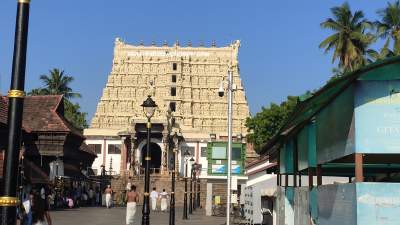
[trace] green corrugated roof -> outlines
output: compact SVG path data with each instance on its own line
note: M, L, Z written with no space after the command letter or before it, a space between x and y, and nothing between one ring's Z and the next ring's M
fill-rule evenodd
M345 74L340 78L326 85L311 96L304 96L303 101L300 101L285 124L275 136L268 142L263 144L258 153L261 154L272 154L269 149L274 149L273 146L283 141L292 134L297 132L321 110L333 100L362 75L364 79L396 79L395 75L390 68L395 64L400 64L400 56L396 56L380 61L374 63L361 68L353 72Z

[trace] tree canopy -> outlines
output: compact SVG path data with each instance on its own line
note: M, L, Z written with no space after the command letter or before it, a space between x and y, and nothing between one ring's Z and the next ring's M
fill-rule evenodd
M286 101L285 101L280 104L271 103L269 107L262 107L261 111L254 116L246 120L246 125L250 133L247 140L254 144L256 149L260 147L264 143L268 142L279 130L283 125L290 115L295 107L297 103L298 97L294 96L288 96Z
M80 105L76 103L72 103L69 99L74 98L79 98L82 96L78 93L74 93L70 85L74 79L74 78L65 74L64 70L55 68L49 71L49 75L41 75L40 78L45 87L32 89L27 95L62 95L65 97L64 104L64 115L67 120L73 124L76 128L83 129L88 127L86 119L87 113L81 112L80 109Z
M329 18L325 21L321 23L321 28L333 30L331 31L335 32L320 43L319 47L325 49L325 52L333 51L332 63L339 59L338 65L346 72L351 71L365 65L367 62L367 58L368 46L375 41L375 36L367 30L372 29L372 23L364 18L364 13L361 11L352 12L348 3L346 2L340 6L331 8L333 18Z

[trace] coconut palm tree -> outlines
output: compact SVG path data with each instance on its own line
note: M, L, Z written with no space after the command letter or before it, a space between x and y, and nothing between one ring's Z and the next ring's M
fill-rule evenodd
M378 12L377 12L380 17L380 21L377 21L374 23L377 28L377 32L379 36L379 37L384 38L390 37L394 40L394 44L393 51L395 55L399 55L400 53L400 1L398 0L393 3L388 2L388 4L386 8L378 10Z
M374 50L368 50L368 53L369 59L368 59L371 63L380 60L382 60L389 57L395 56L395 53L391 50L389 46L390 44L390 40L391 39L387 38L385 43L381 50L378 52Z
M60 94L64 95L64 97L68 99L73 98L79 98L82 96L78 93L72 92L72 90L69 86L69 84L75 79L71 76L69 76L64 73L64 70L60 70L56 68L53 69L49 71L49 75L41 75L40 78L44 84L45 87L44 87L40 93L48 94L52 95L53 94Z
M366 32L372 28L372 23L365 19L362 11L355 11L354 15L347 2L340 6L331 8L333 18L329 18L320 24L322 28L334 31L334 33L321 42L319 46L320 48L324 48L326 53L333 50L333 54L332 63L339 59L339 68L342 68L346 73L353 70L368 63L366 56L367 49L370 44L376 40L373 34Z

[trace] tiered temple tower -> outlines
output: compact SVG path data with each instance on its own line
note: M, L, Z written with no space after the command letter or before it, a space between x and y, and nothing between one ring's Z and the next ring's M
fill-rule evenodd
M125 171L134 166L138 167L141 163L142 151L145 146L144 128L146 120L141 105L149 94L159 106L152 120L153 124L152 142L160 147L159 153L154 153L152 165L155 169L159 168L161 172L167 171L170 152L166 147L167 124L166 113L167 109L171 108L183 138L180 145L178 157L178 163L182 169L182 154L185 149L189 150L199 163L206 164L206 147L211 138L218 140L226 140L227 134L227 97L218 97L218 91L221 81L227 80L228 68L232 69L236 89L234 93L233 116L233 132L236 140L244 142L247 132L245 125L246 118L250 115L243 85L239 76L238 53L240 45L239 40L226 47L204 47L180 46L178 42L169 47L165 42L163 46L147 46L126 44L119 37L115 41L114 55L111 72L94 116L89 129L84 130L88 144L92 144L99 154L94 165L94 169L98 169L103 164L107 169L111 166L116 173ZM115 165L108 165L111 156ZM248 152L249 156L254 153Z

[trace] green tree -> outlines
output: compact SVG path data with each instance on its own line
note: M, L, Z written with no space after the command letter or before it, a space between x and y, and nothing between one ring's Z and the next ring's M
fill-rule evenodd
M386 38L391 37L394 41L393 51L395 55L399 55L400 53L400 1L398 0L393 3L388 2L387 5L388 4L386 8L378 10L378 15L380 16L380 20L374 23L377 28L377 32L380 38Z
M290 115L295 107L297 103L298 97L294 96L288 96L286 101L285 101L280 104L271 103L269 107L263 107L261 111L257 113L254 117L247 118L246 126L251 133L248 136L248 141L254 144L256 149L260 147L264 143L268 142L279 130L283 125Z
M49 71L49 75L41 75L40 79L44 84L44 88L36 88L31 90L27 95L62 95L65 97L64 104L64 115L67 120L73 124L76 128L83 129L88 127L86 119L87 113L80 111L80 105L76 103L74 104L68 100L74 98L79 98L82 96L78 93L74 93L70 85L74 78L65 74L64 71L56 68Z
M352 12L348 3L344 2L341 6L330 8L334 18L329 18L325 21L321 23L321 28L333 30L335 32L320 43L319 47L325 49L325 52L333 51L332 63L339 59L339 68L342 68L346 72L352 71L368 63L366 56L368 46L376 40L375 36L367 31L372 28L372 23L365 19L362 11L358 11Z
M382 60L389 57L395 56L395 54L389 47L390 43L390 39L388 37L384 45L379 52L378 52L374 50L369 50L368 54L370 59L369 60L370 62L374 62L380 60Z
M59 70L61 69L53 68L55 69L50 70L48 75L41 75L40 78L44 84L45 86L43 89L43 93L45 93L51 95L57 95L61 94L65 96L64 97L68 99L73 98L79 98L82 96L78 93L73 92L69 85L75 79L71 76L69 76L64 73L64 70Z
M87 121L86 119L87 113L83 112L80 111L80 105L76 103L74 104L69 101L70 100L65 99L64 104L64 115L67 120L73 124L76 128L83 129L88 127Z

